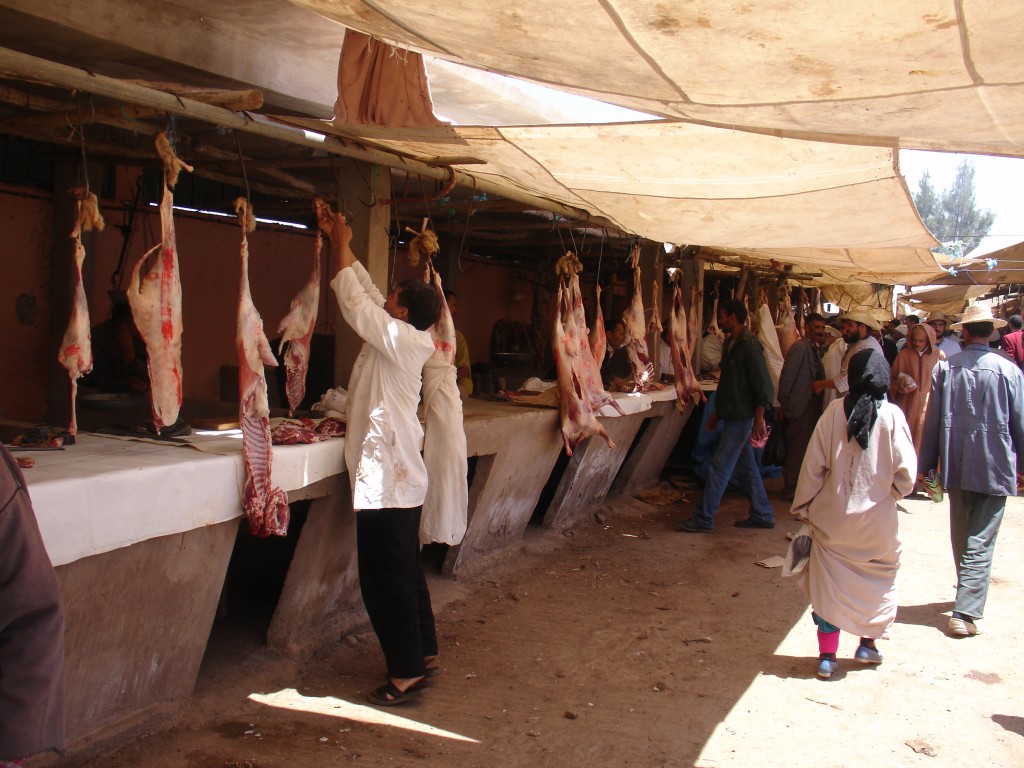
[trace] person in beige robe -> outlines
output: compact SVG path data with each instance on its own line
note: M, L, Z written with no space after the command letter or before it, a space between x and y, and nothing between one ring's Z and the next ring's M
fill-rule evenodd
M809 563L796 577L810 599L819 639L819 676L829 678L835 669L840 629L862 638L854 658L860 662L878 664L883 659L873 641L884 636L895 618L897 608L895 582L901 553L896 502L913 489L918 461L904 413L884 398L889 386L890 369L880 351L868 348L855 354L849 364L850 393L830 405L819 420L806 453L791 511L811 528L812 542Z
M892 401L902 409L910 427L915 449L920 453L922 436L928 401L931 390L932 371L939 360L945 359L944 353L937 348L934 330L927 324L918 324L911 330L906 345L899 353L891 369L890 393Z

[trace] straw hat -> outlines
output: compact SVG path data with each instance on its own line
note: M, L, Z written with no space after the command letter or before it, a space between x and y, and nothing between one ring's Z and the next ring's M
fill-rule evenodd
M946 316L942 311L935 310L929 313L925 321L929 323L935 321L949 322Z
M1007 320L993 317L991 307L978 304L972 304L964 312L959 322L952 324L952 330L959 331L966 324L974 323L991 322L995 329L1001 328L1007 325Z
M857 310L844 313L840 319L863 324L874 330L881 330L881 322L867 312L862 310Z

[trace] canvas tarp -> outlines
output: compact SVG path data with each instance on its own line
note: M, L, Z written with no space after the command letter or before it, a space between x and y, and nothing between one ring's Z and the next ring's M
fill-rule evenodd
M798 140L678 123L641 123L594 126L552 126L515 128L433 127L400 129L278 118L314 130L330 133L374 147L439 164L447 157L480 161L453 165L461 171L508 189L527 192L607 218L621 229L656 241L748 249L776 249L785 262L828 266L847 275L862 273L871 280L886 272L933 274L941 272L928 249L938 244L920 220L903 180L895 168L894 150Z
M665 117L800 138L897 147L1024 156L1024 3L984 0L881 0L739 3L714 0L668 3L658 0L518 0L514 3L482 3L477 0L373 0L290 0L350 27L404 47L470 66L532 80Z

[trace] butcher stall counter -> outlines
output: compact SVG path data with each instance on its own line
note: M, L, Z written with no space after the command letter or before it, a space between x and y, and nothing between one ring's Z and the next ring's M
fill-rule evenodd
M239 432L211 435L196 434L183 441L144 442L80 433L75 444L62 450L15 453L35 459L35 467L24 470L39 526L62 591L66 616L67 736L72 749L160 714L163 708L191 694L214 619L239 523L244 472ZM290 501L338 493L344 440L337 439L311 445L274 447L273 483L287 491Z
M25 471L36 514L64 596L67 624L68 738L74 749L167 712L192 692L214 620L240 522L244 472L240 435L236 432L191 435L186 442L142 442L83 433L67 450L31 453L37 465ZM478 573L519 545L532 519L546 526L565 527L591 513L613 486L627 490L655 483L691 409L679 411L672 390L639 395L615 395L626 415L603 415L602 421L616 445L610 449L601 438L587 439L565 459L557 409L472 399L465 403L465 428L471 465L468 530L462 544L448 549L443 568L450 576ZM356 579L355 524L348 483L342 473L344 438L310 445L273 447L272 483L288 492L289 502L311 499L267 633L267 646L276 651L300 657L366 625ZM556 489L547 509L537 511L545 489Z

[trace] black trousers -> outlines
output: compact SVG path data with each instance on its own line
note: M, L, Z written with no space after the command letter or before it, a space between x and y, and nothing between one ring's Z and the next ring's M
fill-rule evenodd
M357 511L357 551L361 593L367 612L384 654L389 678L413 678L425 675L424 656L435 656L438 651L435 626L429 593L419 559L419 528L422 507L408 508L389 508Z

